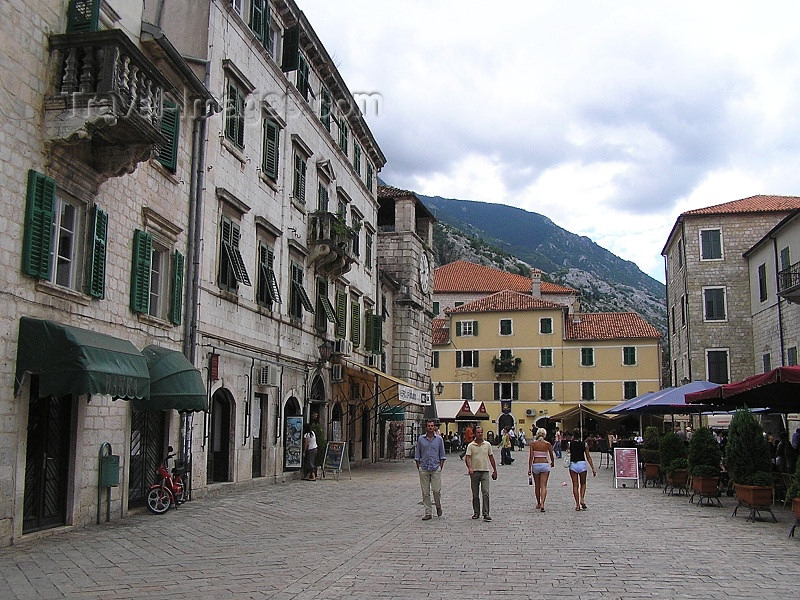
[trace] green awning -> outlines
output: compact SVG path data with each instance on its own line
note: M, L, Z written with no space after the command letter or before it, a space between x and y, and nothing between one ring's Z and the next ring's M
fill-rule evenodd
M145 357L149 371L150 383L150 392L147 398L134 401L134 407L139 410L160 411L172 410L185 411L208 411L207 393L200 373L182 353L154 345L150 345L142 350L141 354Z
M146 358L128 341L85 329L60 324L52 321L21 317L18 340L15 386L16 396L26 371L39 376L38 392L40 397L91 394L109 395L121 398L145 398L149 392L149 375Z
M386 407L381 410L380 413L381 418L388 421L401 421L405 420L405 411L403 406L397 406L393 407Z

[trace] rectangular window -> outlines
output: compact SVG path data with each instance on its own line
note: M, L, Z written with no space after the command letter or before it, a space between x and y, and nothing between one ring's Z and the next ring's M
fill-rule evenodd
M679 239L677 243L677 258L678 270L682 269L683 265L683 242Z
M464 305L464 302L462 301L458 301L454 302L454 307L456 307L456 308Z
M594 352L593 348L581 348L581 366L594 366Z
M359 144L354 142L353 147L354 151L353 158L353 166L358 175L361 176L361 164L362 150Z
M513 332L512 327L512 319L500 319L500 334L505 336L512 335Z
M309 100L310 84L309 66L305 58L302 54L298 54L298 65L296 77L296 86L302 97L307 101Z
M500 352L500 359L506 361L504 360L509 360L513 359L513 350L509 349L501 349Z
M290 291L289 314L290 318L294 320L302 320L303 310L313 314L315 311L308 295L304 288L303 283L304 271L302 266L295 262L292 262L290 268L290 276L291 286Z
M540 400L545 401L551 401L554 399L553 386L553 382L540 382Z
M321 89L320 112L320 119L326 130L330 132L331 128L331 115L332 101L330 93L327 89L323 88Z
M708 350L706 354L708 381L714 383L722 384L729 383L728 350Z
M339 338L346 338L347 306L347 293L343 291L337 291L336 296L336 313L337 323L335 329L335 336Z
M700 231L701 253L701 260L722 260L721 229L706 229Z
M772 370L771 363L771 355L768 353L764 353L762 356L762 373L766 373Z
M499 382L494 384L494 401L500 401L517 400L519 396L519 384L515 382Z
M141 230L134 231L130 305L131 310L170 322L176 325L181 323L183 293L184 258L181 253L168 247L152 234Z
M635 365L637 361L636 351L636 347L623 347L623 365Z
M456 324L456 336L459 337L478 336L478 321L458 321Z
M168 142L159 148L157 159L159 163L169 171L175 174L177 167L177 154L179 134L180 115L177 104L164 99L161 126L161 132Z
M766 265L762 264L758 266L757 275L758 273L759 300L761 302L765 302L767 299L767 286Z
M433 351L432 360L432 368L439 368L440 364L440 352L438 351Z
M361 219L357 215L353 214L351 218L352 227L354 234L352 238L352 249L353 253L356 257L360 256L360 232L362 224Z
M440 304L438 301L434 301L433 304L433 312L434 316L436 316L440 314Z
M265 176L276 181L278 174L279 150L279 142L280 130L278 125L274 121L265 118L263 122L263 138L262 161L262 170Z
M624 395L624 399L626 400L634 398L638 395L637 390L638 390L638 386L636 381L624 381L624 387L623 391Z
M791 266L790 253L789 247L785 247L780 250L779 255L779 261L780 265L779 270L783 271L787 269Z
M318 186L318 195L317 212L328 212L329 202L329 193L326 184L320 179Z
M456 351L456 368L477 368L479 365L479 351Z
M250 287L251 283L239 249L240 235L240 228L238 223L233 222L230 218L223 216L221 221L220 254L219 258L220 264L218 285L223 289L236 292L239 283Z
M339 147L346 156L348 153L348 136L349 134L348 127L343 117L338 120L339 128L339 135L338 139Z
M367 187L371 192L373 188L374 169L371 163L367 161L366 174L366 180L365 182Z
M270 247L263 243L259 243L258 279L257 298L256 296L257 303L261 306L271 309L273 308L273 303L281 303L280 293L274 268L274 250Z
M70 0L67 12L67 20L66 33L72 33L98 31L99 25L99 16L101 0Z
M553 327L552 318L540 318L540 333L545 334L553 334Z
M581 399L589 401L595 399L595 389L594 382L581 382Z
M337 322L335 309L329 299L328 294L328 289L329 285L327 280L322 277L317 277L317 297L315 317L315 327L321 331L326 331L328 322L334 323L334 328Z
M83 211L78 203L74 203L60 196L56 196L55 209L53 217L51 246L52 250L52 263L53 283L68 288L77 290L79 287L82 239L81 239Z
M267 24L265 18L265 5L268 0L250 0L250 27L257 39L263 44L265 40L265 35Z
M704 321L726 321L726 307L725 288L721 287L703 288L704 308Z
M787 349L787 362L788 366L796 366L798 363L798 350L796 346L792 346Z
M540 367L553 367L553 350L549 348L544 349L540 349Z
M473 400L473 383L461 383L461 396L462 400Z
M354 347L359 347L361 342L361 329L360 306L359 301L353 301L350 306L351 310L351 340L353 343Z
M672 332L673 336L676 332L676 326L675 307L673 304L670 309L671 318Z
M687 318L686 320L687 312L686 300L685 296L681 296L680 302L681 306L681 326L686 328Z
M242 87L229 77L226 81L225 125L225 137L237 147L241 149L245 148L244 137L245 111L245 102L246 94Z
M294 199L301 203L305 204L306 176L307 161L305 156L298 150L295 150L293 164L293 180L292 195Z
M373 263L373 233L369 230L365 230L365 268L371 268Z

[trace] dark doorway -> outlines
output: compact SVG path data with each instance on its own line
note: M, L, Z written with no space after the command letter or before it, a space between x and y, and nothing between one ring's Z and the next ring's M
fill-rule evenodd
M23 534L66 524L66 506L69 478L69 458L72 427L72 396L38 398L38 380L34 375L31 379L31 395L28 421L23 520Z
M257 478L265 475L264 463L266 440L267 425L268 397L263 394L256 394L253 403L251 411L253 444L252 453L252 477Z
M514 426L514 418L509 414L503 414L498 420L498 434L502 433L502 430L507 427L512 429Z
M207 469L208 483L230 481L230 465L231 415L233 404L228 391L220 388L214 393L211 403L210 434Z
M369 443L370 435L369 426L369 411L366 405L362 405L361 432L361 458L365 459L369 457Z
M132 410L129 480L129 507L144 506L148 488L156 482L158 478L156 470L166 454L164 445L165 435L165 413L159 412Z

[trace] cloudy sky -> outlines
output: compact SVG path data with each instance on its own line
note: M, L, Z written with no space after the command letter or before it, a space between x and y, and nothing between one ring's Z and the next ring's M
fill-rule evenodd
M297 0L354 94L379 94L381 111L370 110L365 116L388 161L380 175L388 184L430 195L507 204L544 215L571 232L584 235L663 282L661 250L680 212L759 194L800 195L800 2L624 1L551 1L399 0L389 3L360 0Z

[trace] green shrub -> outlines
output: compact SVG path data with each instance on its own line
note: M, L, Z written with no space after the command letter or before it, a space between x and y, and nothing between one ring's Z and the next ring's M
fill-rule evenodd
M721 451L712 431L706 427L701 427L693 433L692 437L689 444L688 457L689 462L692 473L694 474L694 468L701 466L708 466L718 471L722 457Z
M660 464L659 439L658 428L653 426L649 426L644 430L642 452L641 450L642 461L646 464Z
M686 457L686 446L684 441L674 432L669 432L661 438L659 447L661 458L661 465L664 470L668 471L672 462L676 459Z
M728 440L726 448L725 465L733 482L748 485L746 481L756 472L771 472L772 467L768 445L764 437L762 427L755 417L745 408L736 411L733 416L729 428ZM773 485L771 479L769 485Z
M787 493L789 498L800 498L800 460L798 460L796 470L792 478L792 481Z
M693 477L702 478L711 478L718 477L720 473L719 467L713 467L709 465L700 464L695 466L691 468L691 473Z
M666 468L666 471L669 475L673 475L675 471L683 469L688 469L688 459L684 458L674 458L669 464Z
M772 472L762 471L755 471L746 476L743 481L738 482L743 485L769 487L772 486L774 482L774 476Z

